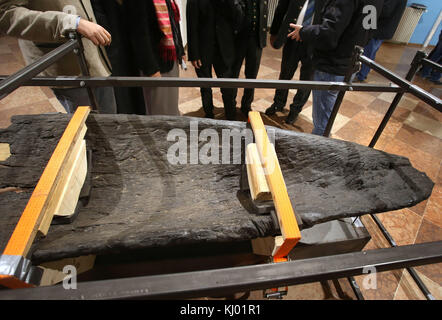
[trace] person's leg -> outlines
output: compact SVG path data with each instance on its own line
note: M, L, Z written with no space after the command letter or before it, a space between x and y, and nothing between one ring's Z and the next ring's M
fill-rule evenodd
M200 89L203 108L206 117L210 118L214 118L213 109L214 111L213 98L212 89L210 88L202 88ZM212 66L210 65L202 65L199 69L195 69L196 73L199 78L212 78Z
M339 91L323 90L313 90L313 110L312 114L314 127L312 134L323 135L324 133ZM314 81L318 81L337 82L344 80L344 76L335 75L316 70L314 74Z
M280 71L279 80L291 80L295 74L299 61L299 56L297 52L298 46L294 40L288 40L283 48L283 52ZM289 89L275 89L274 101L272 105L264 112L268 115L273 115L278 111L282 111L286 105Z
M151 115L162 115L179 116L180 114L178 106L179 94L179 87L158 87L152 89L150 93L150 102L149 107ZM162 77L179 77L179 71L178 64L179 63L175 62L172 70L166 73L161 74Z
M98 112L101 114L116 114L117 112L117 106L113 87L99 87L94 89L96 100L98 104Z
M88 93L86 88L53 88L52 90L59 101L63 106L66 109L67 113L74 113L79 106L91 106L91 104ZM113 94L113 90L109 91L110 90L100 90L99 95L96 89L95 94L98 105L100 114L102 109L106 112L106 104L108 101L111 110L116 110L115 98ZM109 95L109 98L106 97ZM102 106L102 108L99 107Z
M73 113L76 108L76 106L74 106L74 102L69 99L64 93L65 89L53 88L52 89L52 90L57 99L64 108L65 109L67 113Z
M441 65L442 61L442 41L439 41L439 42L429 56L429 60L433 61ZM437 82L441 81L440 80L441 73L436 70L431 68L432 67L428 67L429 71L427 72L430 79L430 81Z
M262 48L259 47L257 39L251 36L249 43L245 61L246 62L245 67L245 75L247 79L256 79L258 74L262 56ZM241 109L243 113L247 114L251 109L251 105L254 99L254 95L255 89L251 88L246 88L244 92L241 102Z
M242 37L235 42L236 51L236 55L232 70L231 78L239 78L241 69L243 64L246 59L248 48L248 39ZM234 88L232 89L234 107L236 111L236 101L238 89Z
M368 43L364 49L364 54L362 54L372 60L375 60L376 54L380 47L383 41L378 39L377 39L372 38ZM359 81L364 81L367 77L370 71L370 67L364 64L362 64L361 70L358 72L356 76Z
M293 124L296 120L303 107L308 100L311 92L311 90L307 89L304 90L298 89L291 105L290 106L290 110L289 114L286 119L286 124ZM301 59L300 80L307 81L312 80L313 76L313 66L311 58L307 51L306 46L301 50L304 50L304 53Z
M219 91L221 91L224 107L226 118L229 120L236 120L236 111L234 93L235 95L234 89L228 88L223 88ZM220 78L232 78L232 69L224 63L224 61L218 50L216 50L215 53L213 66L217 77Z

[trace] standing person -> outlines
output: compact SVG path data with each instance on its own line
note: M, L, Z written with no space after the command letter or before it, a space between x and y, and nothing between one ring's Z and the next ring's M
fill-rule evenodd
M121 2L123 3L124 14L128 17L129 25L129 34L136 62L142 74L146 76L155 77L179 77L179 67L183 62L184 53L179 22L180 20L180 11L178 6L174 0L126 0ZM175 87L165 87L147 88L143 88L146 104L146 114L151 115L180 115L178 106L179 92L179 88Z
M110 68L103 50L99 46L109 45L111 41L111 34L101 26L95 23L95 17L90 2L86 0L30 0L26 1L14 0L0 0L0 34L8 35L19 38L19 46L27 64L31 64L66 41L69 33L75 30L83 36L82 41L86 60L91 76L107 77L110 73ZM55 95L67 112L71 113L80 105L91 105L86 88L52 88ZM81 72L77 57L73 52L68 54L40 74L48 77L67 76L80 76ZM94 88L99 113L116 113L116 106L113 87Z
M106 53L112 67L112 76L117 77L135 77L140 75L139 69L134 58L135 53L130 41L128 23L128 17L124 14L122 4L120 0L91 0L92 5L97 22L112 34L112 43L106 47ZM142 115L146 114L146 108L142 88L138 87L114 87L117 106L117 112L120 114L138 114Z
M364 50L364 55L372 60L375 60L376 54L384 40L390 40L394 35L405 10L407 2L407 0L384 0L384 4L377 24L377 28L373 37L365 47ZM362 82L366 80L367 76L370 71L370 67L364 64L362 64L361 70L357 73L356 80Z
M234 36L242 20L243 14L243 8L236 2L231 0L227 1L219 0L188 0L187 6L188 57L195 69L197 76L201 78L212 78L212 66L218 78L230 78L233 62L235 57ZM201 88L201 96L206 118L214 118L213 110L214 110L212 88ZM232 89L221 89L226 117L230 120L234 119L235 115L235 109Z
M245 18L240 30L235 40L236 56L233 68L233 77L238 79L243 62L245 61L245 75L247 79L256 79L258 74L263 49L266 45L268 16L268 0L243 0L245 4ZM241 102L241 110L246 116L251 109L251 105L254 99L254 89L244 89L244 93ZM236 103L237 89L234 90L235 109L236 111Z
M382 9L383 0L327 0L320 14L320 24L306 26L291 24L290 25L293 30L288 36L298 41L304 41L313 47L314 81L340 82L344 80L346 74L351 66L352 55L356 45L364 46L368 41L371 30L364 28L364 20L367 16L364 13L364 8L369 5L375 7L377 14L376 19ZM314 128L312 133L318 135L323 135L325 130L339 91L329 90L313 90L313 120Z
M323 0L280 0L276 9L274 19L270 31L271 35L270 42L275 49L279 49L284 44L279 80L291 80L296 72L299 63L301 62L300 80L312 80L313 69L310 49L306 42L299 42L287 37L292 22L302 25L307 25L319 23L319 15L314 12L320 12ZM293 124L310 96L311 90L307 89L303 90L299 89L296 94L291 105L289 114L285 120L287 124ZM274 102L265 112L268 115L273 115L278 111L282 111L286 105L289 89L278 89L275 91Z
M440 77L441 77L441 73L437 70L433 70L431 66L423 66L421 72L422 78L426 78L436 84L441 84ZM441 31L438 42L436 46L430 53L428 57L428 59L439 64L442 64L442 31Z

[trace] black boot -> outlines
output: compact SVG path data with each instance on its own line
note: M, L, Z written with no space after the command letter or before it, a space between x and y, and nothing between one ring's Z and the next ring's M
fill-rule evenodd
M288 124L292 125L296 120L300 112L300 110L296 110L292 108L291 108L289 113L285 121Z
M277 112L279 111L280 113L284 108L284 106L280 107L282 106L277 106L274 104L272 104L272 106L268 108L265 112L266 115L273 115Z

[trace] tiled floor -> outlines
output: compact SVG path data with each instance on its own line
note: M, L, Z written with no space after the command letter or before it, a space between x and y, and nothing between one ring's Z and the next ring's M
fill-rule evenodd
M412 208L382 214L378 216L399 245L442 240L442 173L441 169L442 151L442 114L407 93L402 100L375 148L408 157L416 168L426 173L436 184L431 197L426 201ZM389 93L369 93L347 92L332 132L332 137L368 145L375 131L394 96ZM63 110L49 88L28 88L24 87L17 90L6 98L0 101L0 127L8 127L12 115L20 114L59 112ZM377 273L376 289L363 288L368 279L361 276L356 278L358 283L367 299L425 299L406 270ZM325 284L316 283L291 287L287 299L338 299L355 298L346 280L339 280L339 283L330 281ZM417 48L385 43L378 53L377 62L405 77ZM4 37L0 39L0 74L10 74L23 67L24 63L15 39ZM288 109L271 117L263 116L265 123L287 129L310 133L312 129L311 105L311 97L294 125L286 125L283 121L288 113ZM436 298L442 299L442 264L425 266L416 268L417 272ZM281 60L281 50L265 48L258 78L265 79L278 79ZM180 88L180 109L183 114L191 116L203 116L198 88ZM274 90L263 89L256 91L253 109L262 112L272 104ZM364 223L373 236L366 249L388 247L388 243L374 226L370 218L365 218ZM417 77L414 83L438 97L442 97L442 87ZM222 99L218 89L214 89L214 98L216 118L223 119ZM369 82L389 82L373 72L368 77ZM196 77L191 66L186 72L182 72L181 77ZM295 91L291 89L289 99L293 98ZM239 90L238 96L240 100L242 90ZM255 298L259 298L258 294L251 294ZM297 71L295 79L300 75Z

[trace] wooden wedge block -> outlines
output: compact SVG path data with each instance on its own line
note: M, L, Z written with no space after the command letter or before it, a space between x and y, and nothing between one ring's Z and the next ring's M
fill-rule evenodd
M256 144L252 143L247 146L246 150L246 154L247 172L249 185L251 196L253 200L263 201L272 200L272 196L270 190L268 186L264 172L258 152Z
M68 162L75 148L77 141L83 140L85 131L85 122L90 112L90 107L79 107L74 114L71 119L51 157L24 210L7 244L3 254L8 255L16 255L26 257L43 220L45 225L52 220L51 212L46 216L48 212L48 208L52 207L52 195L60 189L60 184L64 176L70 169Z
M4 161L8 159L9 158L11 154L10 152L10 148L9 144L5 143L0 143L0 161Z
M259 112L253 111L249 113L249 118L254 134L257 147L268 185L271 191L282 235L284 242L278 248L274 254L275 259L286 257L296 244L300 240L301 236L299 228L291 202L277 157L274 146L270 142L263 122Z
M54 214L57 216L70 216L74 214L78 201L80 193L87 175L87 169L86 142L85 140L82 140L80 144L80 149L76 156L75 162L72 166L71 171L68 176L68 181L65 185L64 189L60 198L58 202L59 204L56 208Z
M38 230L42 235L46 235L48 231L55 214L61 212L62 208L68 210L65 215L66 216L73 214L76 205L78 201L78 196L85 179L87 170L86 151L86 146L84 138L87 129L84 125L78 139L74 144L73 150L66 160L66 164L63 170L59 172L60 178L59 182L52 192L48 196L48 204ZM76 198L73 197L77 194Z

